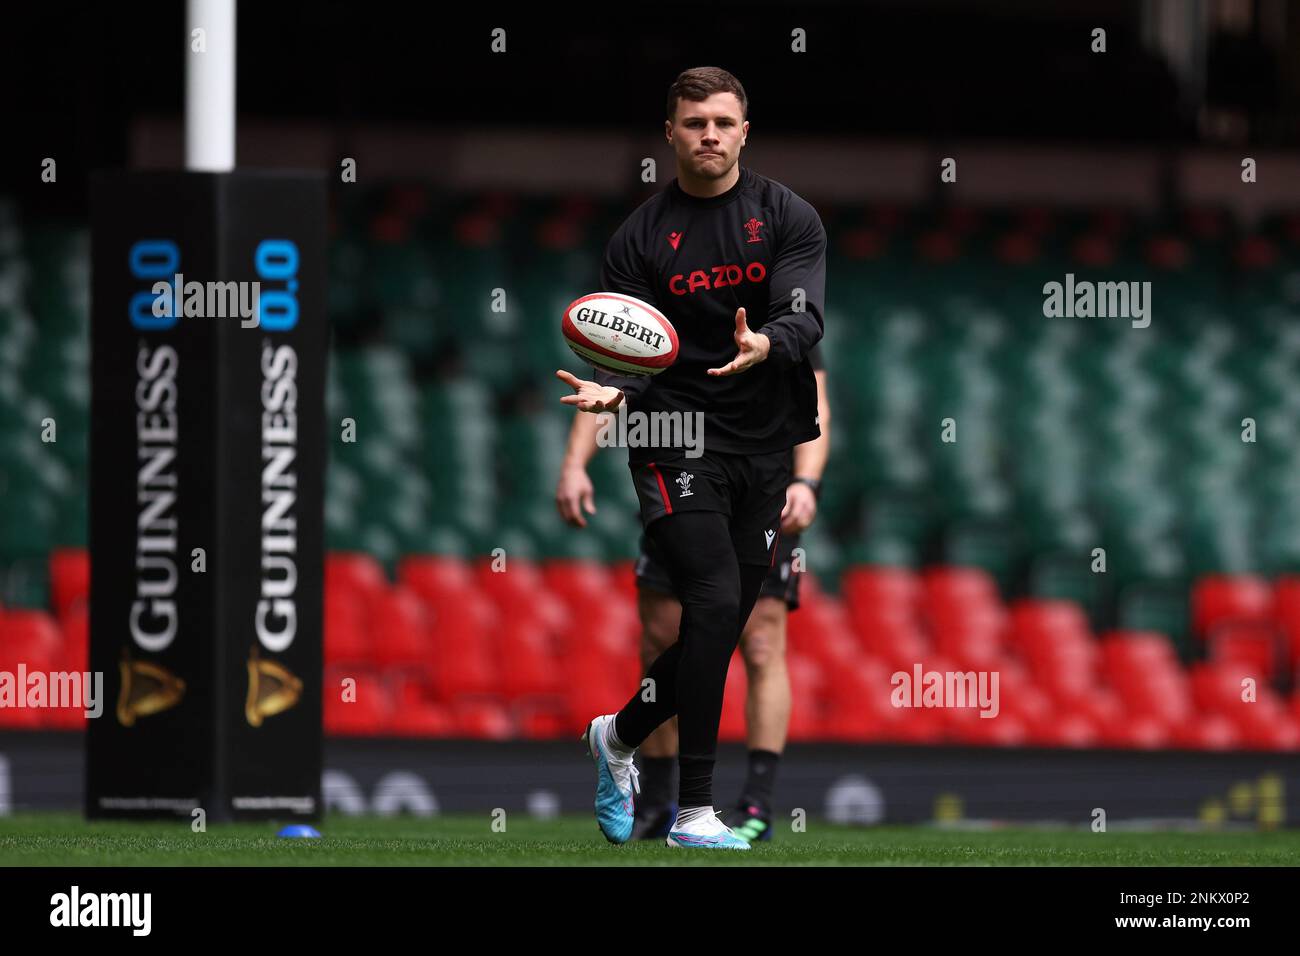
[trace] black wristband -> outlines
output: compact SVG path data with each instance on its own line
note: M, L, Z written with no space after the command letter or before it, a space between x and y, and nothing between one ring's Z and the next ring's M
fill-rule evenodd
M819 501L821 484L820 480L808 477L797 477L793 479L792 483L801 483L806 485L813 491L815 499Z

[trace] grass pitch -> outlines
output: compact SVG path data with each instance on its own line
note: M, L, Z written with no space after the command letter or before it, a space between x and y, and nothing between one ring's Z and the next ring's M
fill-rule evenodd
M998 829L977 831L926 827L853 828L810 821L806 833L779 830L771 842L756 844L751 852L717 851L693 852L667 848L660 842L612 846L600 835L591 816L569 816L548 820L531 819L521 812L507 816L505 832L494 832L489 814L391 818L329 816L321 826L322 840L277 839L277 826L268 823L210 825L205 833L192 833L188 823L86 822L74 814L23 814L0 818L0 866L608 866L680 866L684 865L803 866L935 865L942 866L1138 866L1293 866L1300 862L1300 831L1248 832L1092 832L1086 829Z

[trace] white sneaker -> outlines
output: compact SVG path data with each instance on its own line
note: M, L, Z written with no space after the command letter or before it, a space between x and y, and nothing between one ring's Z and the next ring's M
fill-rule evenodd
M618 750L612 743L611 736L615 715L603 715L592 720L582 738L586 742L597 769L597 789L595 801L595 810L600 830L611 843L622 844L630 838L634 823L634 792L639 793L639 773L633 761L633 751Z
M720 821L715 811L702 812L700 807L684 811L679 810L678 816L666 839L666 845L671 847L717 849L750 850L750 844Z

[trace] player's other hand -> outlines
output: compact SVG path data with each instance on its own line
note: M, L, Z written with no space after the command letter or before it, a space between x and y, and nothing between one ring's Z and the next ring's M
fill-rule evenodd
M564 370L557 370L556 376L574 389L575 394L561 397L561 403L576 406L579 411L596 413L614 410L623 400L622 390L612 386L604 386L592 381L582 380Z
M767 358L771 346L770 339L764 334L751 331L746 323L746 310L742 307L737 310L734 338L738 351L736 358L721 368L708 369L707 373L712 376L727 376L743 371Z
M556 504L560 515L568 524L584 529L588 524L583 513L593 514L597 511L594 502L594 486L585 468L576 464L566 464L562 468L556 491Z
M786 496L786 503L781 514L781 529L783 534L799 534L810 526L816 516L817 502L815 494L808 485L801 482L788 485Z

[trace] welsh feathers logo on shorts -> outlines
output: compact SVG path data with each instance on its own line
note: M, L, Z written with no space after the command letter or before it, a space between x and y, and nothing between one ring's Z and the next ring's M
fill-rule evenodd
M679 498L690 496L694 493L690 489L690 483L694 475L682 471L676 481L680 488Z

